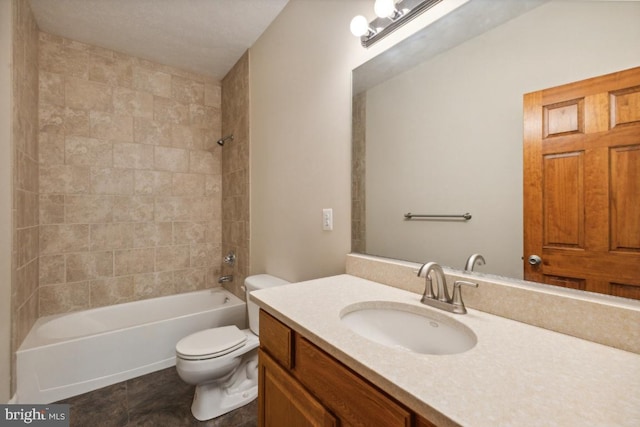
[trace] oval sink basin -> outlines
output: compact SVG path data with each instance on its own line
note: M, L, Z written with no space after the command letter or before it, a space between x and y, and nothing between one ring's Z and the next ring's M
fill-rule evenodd
M444 315L407 304L390 302L372 301L360 303L345 307L341 313L341 321L354 332L369 340L392 348L424 354L439 355L445 355L461 353L469 350L477 344L477 338L473 331L465 325Z

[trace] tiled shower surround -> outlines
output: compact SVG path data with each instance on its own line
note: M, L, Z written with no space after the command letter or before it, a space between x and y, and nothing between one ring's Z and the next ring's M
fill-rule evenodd
M38 132L37 123L34 119L38 114L38 29L28 3L24 1L15 1L12 8L13 18L12 74L21 78L13 78L12 96L13 108L12 116L13 162L13 205L12 210L13 224L12 269L11 293L12 297L11 312L12 323L11 340L12 353L15 361L15 352L38 317L38 261L39 257L38 180ZM15 387L15 375L12 375L12 387Z
M224 285L241 298L245 298L241 287L249 273L249 234L249 150L249 55L247 51L228 73L222 81L222 127L224 136L234 135L233 141L228 141L222 150L222 169L223 179L222 202L222 245L225 254L233 250L236 254L236 262L234 266L223 264L222 269L224 275L234 275L234 281Z
M40 32L39 62L39 316L54 314L201 289L216 285L221 271L222 218L221 207L222 176L221 149L215 142L221 135L221 87L219 81L185 71Z

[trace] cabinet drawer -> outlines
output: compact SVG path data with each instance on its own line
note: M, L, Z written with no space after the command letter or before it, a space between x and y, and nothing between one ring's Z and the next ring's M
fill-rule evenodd
M411 413L379 391L372 385L345 367L304 338L296 335L295 343L296 349L294 374L299 381L319 399L322 404L330 410L346 425L367 427L374 426L397 427L411 426Z
M267 352L279 363L287 369L291 369L293 360L292 355L292 330L261 309L259 315L259 336L261 348Z

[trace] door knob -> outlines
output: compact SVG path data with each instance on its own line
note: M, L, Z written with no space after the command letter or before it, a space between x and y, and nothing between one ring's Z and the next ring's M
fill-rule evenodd
M529 264L534 266L537 265L541 264L542 260L538 255L532 255L528 257L528 260Z

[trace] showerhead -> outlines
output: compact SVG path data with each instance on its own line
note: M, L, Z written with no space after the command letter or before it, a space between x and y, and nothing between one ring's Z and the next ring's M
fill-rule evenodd
M227 140L229 140L233 141L234 138L232 134L227 136L226 136L218 140L217 143L218 144L221 146L225 146L224 145Z

